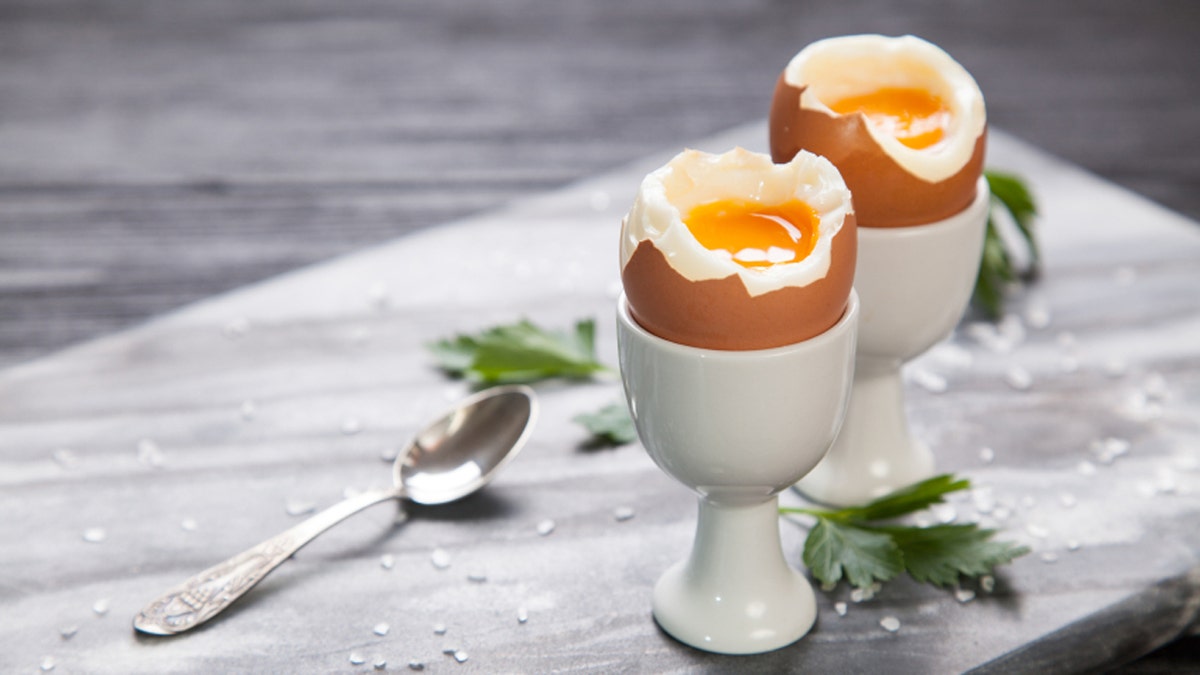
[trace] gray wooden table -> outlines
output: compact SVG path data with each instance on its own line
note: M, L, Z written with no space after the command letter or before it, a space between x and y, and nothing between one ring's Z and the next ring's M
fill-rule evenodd
M915 32L944 45L978 76L995 125L1197 218L1200 140L1193 130L1200 85L1190 70L1199 19L1193 3L1006 3L839 4L707 3L660 9L613 3L518 3L441 5L3 2L0 12L0 360L10 366L0 387L4 513L0 631L6 669L33 669L46 654L68 670L326 670L348 666L348 651L387 651L393 670L412 656L436 661L447 641L424 630L432 620L465 632L457 645L481 647L468 663L482 671L632 664L616 645L636 636L647 668L729 664L683 659L668 640L647 640L640 594L688 538L686 500L629 448L611 453L574 452L578 431L562 419L612 396L612 383L547 393L553 423L511 483L445 514L426 511L394 533L382 508L332 534L221 625L182 647L132 641L124 616L158 588L291 522L285 502L329 503L346 487L381 480L387 469L370 459L461 390L430 373L417 344L446 330L508 319L522 306L475 292L450 296L423 285L417 297L360 270L332 286L317 272L293 277L285 293L262 305L221 300L61 354L56 349L127 327L190 301L477 212L493 223L499 206L762 116L776 72L801 45L824 35L862 31ZM1187 611L1146 597L1182 598L1176 566L1196 544L1170 528L1180 556L1113 580L1111 597L1073 581L1067 564L1036 562L1036 580L1051 572L1063 594L1035 593L1066 633L1037 649L1095 654L1099 635L1109 649L1095 665L1123 663L1178 633ZM1092 278L1132 291L1134 318L1196 314L1191 239L1129 252L1117 242L1060 253L1044 293ZM1090 383L1115 398L1136 378L1162 371L1177 412L1195 413L1195 349L1156 351L1171 328L1128 329L1129 314L1104 315L1088 296L1055 310L1055 329L1115 331L1104 345L1144 343L1157 360L1125 359L1126 371ZM621 581L595 615L528 579L603 558ZM1073 590L1154 609L1132 625L1056 606ZM610 279L569 280L579 292L538 307L551 319L606 306ZM599 218L620 212L633 168L574 191ZM1193 669L1194 638L1129 667L1134 673ZM1012 146L1013 169L1034 170L1049 204L1059 173ZM900 607L946 608L946 598L901 587L890 600ZM510 640L516 604L533 616L518 640L530 662L493 647ZM970 397L927 396L922 414L963 415ZM870 631L873 607L851 624L884 659L899 648ZM382 591L372 576L385 552L408 577ZM455 551L452 575L437 576L426 562L431 545ZM1132 437L1120 424L1066 423L1085 447L1091 430ZM1155 473L1140 488L1186 505L1186 481L1169 496ZM161 471L138 460L142 439L164 450ZM478 590L497 624L481 621L466 600ZM613 530L611 507L635 505L637 517ZM610 246L595 221L579 228L600 251ZM985 348L977 357L983 371L1010 365ZM985 655L983 634L968 636L964 654ZM1146 288L1173 291L1165 304L1145 304ZM383 261L412 242L400 242L362 259ZM490 581L471 587L462 575L485 567ZM539 539L533 526L554 517L556 533ZM793 652L758 666L807 663ZM378 314L379 288L400 304ZM383 640L369 631L381 619L395 626ZM955 454L954 469L989 470ZM341 433L349 418L366 423L360 434ZM105 542L82 541L90 527L105 530ZM228 339L253 314L246 341ZM1063 496L1047 492L1020 496L1049 503ZM111 597L105 618L91 609ZM823 647L799 648L811 662ZM565 630L571 640L546 650Z

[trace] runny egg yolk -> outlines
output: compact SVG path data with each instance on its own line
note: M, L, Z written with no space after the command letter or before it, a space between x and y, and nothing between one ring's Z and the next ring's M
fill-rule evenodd
M835 112L844 115L860 112L864 114L872 125L897 139L900 143L917 150L926 149L942 141L951 120L950 111L940 99L926 91L914 88L886 87L870 93L849 97L830 104L829 108Z
M737 199L727 199L701 204L691 209L684 218L685 224L699 243L706 248L727 255L734 261L749 269L802 261L813 249L818 236L818 214L809 204L799 200L773 205L768 205Z

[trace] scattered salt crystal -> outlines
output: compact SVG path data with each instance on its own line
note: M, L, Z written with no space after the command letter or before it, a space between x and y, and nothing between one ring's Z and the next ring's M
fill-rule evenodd
M389 303L389 291L387 286L381 282L376 282L367 288L367 295L370 302L373 307L379 310L385 309Z
M46 672L52 671L56 668L56 663L55 659L51 656L47 656L42 659L39 667L41 671Z
M78 625L70 625L59 629L59 633L62 640L68 640L72 638L77 634L78 630Z
M1064 492L1059 495L1060 504L1065 508L1073 508L1077 503L1077 498L1072 493Z
M970 368L974 362L974 356L970 350L960 345L950 341L943 341L931 349L927 354L931 360L947 368L960 369Z
M387 661L381 656L378 655L374 657L372 665L375 670L384 670L387 665Z
M374 633L379 636L383 636L387 635L390 629L389 623L382 622L375 625L373 629Z
M363 427L361 421L356 418L347 418L342 421L340 429L344 435L354 435L362 431Z
M1033 523L1028 523L1025 530L1033 537L1040 539L1046 539L1049 534L1049 530L1043 526Z
M1084 476L1092 476L1096 474L1098 468L1091 461L1083 460L1078 465L1077 469L1080 474Z
M1112 378L1118 378L1126 374L1128 368L1128 364L1124 359L1117 357L1112 357L1105 360L1102 367L1105 374Z
M465 651L459 650L453 653L454 659L459 663L465 663L469 658L468 654Z
M847 603L839 601L835 603L834 608L836 613L840 616L846 616L848 609Z
M392 446L385 446L380 452L380 459L387 463L393 463L399 455L399 448Z
M899 619L893 616L887 616L880 620L880 626L885 630L892 633L896 633L900 628L901 624Z
M974 488L971 492L972 503L976 511L982 514L987 514L992 512L995 507L995 500L993 492L990 487L981 486Z
M930 509L936 521L940 524L948 524L954 522L958 516L956 508L951 504L942 503L931 506Z
M1132 444L1127 440L1114 437L1106 437L1108 438L1093 440L1090 444L1090 450L1096 457L1099 462L1106 465L1110 464L1117 458L1127 454Z
M438 623L433 626L433 630L434 634L439 635L445 635L447 631L447 627L443 623Z
M105 541L107 538L107 531L103 528L97 527L93 527L85 530L82 535L83 541L90 543L99 543Z
M301 516L314 512L316 507L313 502L295 499L289 499L285 504L285 512L290 516Z
M241 418L245 421L250 421L255 419L257 414L257 408L256 403L252 400L246 400L241 405L239 410Z
M386 570L390 570L394 568L395 562L395 557L391 554L383 554L380 559L380 564L382 568Z
M356 652L352 652L349 656L349 662L353 665L360 665L365 663L365 658L361 654Z
M164 456L159 446L152 439L141 439L137 444L137 454L139 463L152 468L160 468L164 462Z
M487 575L479 571L475 571L468 574L467 577L468 581L475 583L483 583L487 581Z
M1155 372L1151 372L1147 376L1142 386L1145 394L1150 400L1161 400L1167 398L1168 394L1168 389L1165 378L1161 373Z
M1159 469L1155 485L1156 491L1160 494L1174 494L1177 490L1177 484L1174 475L1169 468L1164 467Z
M519 607L517 611L517 619L520 624L525 624L528 620L528 613L525 607Z
M408 669L415 671L422 671L425 669L425 665L423 662L416 660L410 660L408 664Z
M1043 562L1048 564L1052 564L1058 561L1058 555L1053 552L1044 552L1039 556Z
M223 327L222 331L225 337L231 339L237 339L242 337L250 331L251 327L251 322L246 317L238 317L229 320Z
M186 518L181 521L180 526L184 531L194 531L198 528L198 524L196 520L192 518Z
M633 507L623 506L622 507L618 507L613 510L613 517L619 522L623 522L632 519L635 514Z
M1073 552L1079 550L1081 545L1079 541L1074 539L1070 539L1066 541L1067 550Z
M946 378L942 376L927 370L919 368L913 368L910 372L911 379L920 387L931 393L939 394L947 391L948 385Z
M987 593L993 593L995 586L995 578L991 575L984 575L979 578L980 589Z
M51 455L54 462L64 468L73 468L77 463L77 458L75 454L72 450L65 448L61 448L53 451Z
M995 458L995 453L993 449L989 447L985 447L980 450L979 454L980 460L986 464L989 464L993 462Z
M1051 314L1049 309L1042 302L1035 302L1025 309L1024 316L1026 324L1035 329L1043 329L1049 326L1051 321Z
M450 556L444 549L436 548L431 552L431 562L436 569L447 569L450 565Z
M963 604L967 603L973 600L976 595L973 590L961 588L957 588L954 594L957 601Z
M104 598L95 601L92 606L92 612L98 616L104 616L110 611L110 599Z
M990 515L998 521L1003 521L1008 519L1011 515L1011 510L1005 506L996 506Z
M882 583L875 582L870 585L865 587L854 588L851 592L850 598L852 602L857 603L870 600L874 598L876 593L882 588Z
M1005 374L1005 380L1008 385L1014 389L1020 391L1026 391L1031 387L1033 380L1032 376L1027 369L1020 366L1012 366Z
M555 531L556 524L554 520L546 519L539 522L536 528L538 535L543 536L547 536Z

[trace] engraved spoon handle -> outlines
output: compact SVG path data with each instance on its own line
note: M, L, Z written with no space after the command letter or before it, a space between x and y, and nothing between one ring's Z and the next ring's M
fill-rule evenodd
M134 627L140 632L157 635L171 635L187 631L219 614L307 543L334 525L366 508L383 501L403 498L403 492L395 488L368 491L342 501L318 513L284 532L195 575L148 604L134 619Z

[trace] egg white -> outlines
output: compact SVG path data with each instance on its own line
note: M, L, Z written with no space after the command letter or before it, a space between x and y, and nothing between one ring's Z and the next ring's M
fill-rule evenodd
M621 246L621 265L623 269L641 242L649 239L678 274L694 282L738 275L752 298L787 286L804 287L825 277L829 270L833 238L841 229L846 215L853 211L850 193L837 169L828 160L803 150L788 163L775 165L768 156L739 148L718 155L687 149L662 167L647 175L641 184L632 207L624 219ZM811 253L800 261L750 268L734 262L728 254L711 250L700 244L683 221L683 215L698 205L726 199L740 199L769 206L799 200L811 206L818 216L817 239Z
M868 131L882 150L914 176L933 184L955 175L970 159L977 140L986 127L986 114L982 93L971 74L940 47L915 36L854 35L824 39L808 45L791 60L783 72L785 81L796 88L805 87L800 99L801 107L837 116L825 103L874 92L885 87L917 88L928 92L942 100L950 110L951 120L943 141L926 149L912 149L868 122Z

